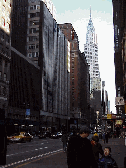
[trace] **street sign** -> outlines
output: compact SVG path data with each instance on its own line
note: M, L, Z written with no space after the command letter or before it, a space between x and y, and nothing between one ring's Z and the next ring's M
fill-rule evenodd
M30 109L26 109L26 116L29 116L30 114Z
M111 119L112 117L112 115L111 114L107 114L107 119Z
M115 97L115 105L124 105L124 98L122 97Z

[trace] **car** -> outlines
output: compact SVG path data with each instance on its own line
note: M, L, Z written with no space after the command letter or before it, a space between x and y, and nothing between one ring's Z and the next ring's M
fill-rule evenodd
M59 138L58 134L59 133L55 132L51 134L51 138Z
M33 138L33 136L28 133L24 132L18 132L20 133L15 133L11 136L7 137L8 142L24 142L29 141L30 142Z
M40 132L38 135L39 139L46 138L46 136L45 132Z
M49 138L51 137L51 132L47 131L45 133L46 137L50 137Z
M62 137L62 133L60 132L57 133L59 137L60 139Z

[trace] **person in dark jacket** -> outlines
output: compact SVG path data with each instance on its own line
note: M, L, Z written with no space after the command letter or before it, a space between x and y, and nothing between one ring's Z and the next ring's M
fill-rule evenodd
M67 145L68 137L66 132L64 132L61 139L62 139L63 145L63 151L66 152Z
M93 136L91 141L93 153L95 158L95 160L98 164L99 158L99 154L101 154L103 156L104 153L101 145L99 142L99 137L97 136Z
M75 135L71 136L68 142L67 151L67 160L68 168L79 167L79 168L83 167L90 168L97 168L97 164L96 164L92 149L91 143L89 139L86 138L89 136L90 131L91 130L86 127L82 127L80 130L79 135Z
M104 151L104 155L99 159L99 164L98 162L99 168L118 168L118 166L115 160L112 158L110 152L111 154L111 148L109 147L105 147Z

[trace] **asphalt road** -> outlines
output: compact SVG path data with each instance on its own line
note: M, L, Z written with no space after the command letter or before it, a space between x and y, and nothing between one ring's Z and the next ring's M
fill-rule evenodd
M57 139L45 138L47 139L40 139L36 137L30 142L22 143L12 143L7 146L6 164L6 167L13 167L20 164L21 163L25 162L27 160L33 159L39 156L39 155L51 153L56 152L62 150L62 143L61 138Z

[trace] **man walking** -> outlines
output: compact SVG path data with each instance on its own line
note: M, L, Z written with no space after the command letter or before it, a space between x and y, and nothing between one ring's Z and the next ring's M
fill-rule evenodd
M97 164L96 164L92 149L91 143L89 139L86 138L88 137L90 133L90 129L89 129L86 127L82 127L80 130L79 135L77 135L71 136L68 142L67 153L67 160L68 168L79 167L79 168L83 167L90 168L97 168Z
M65 131L62 136L63 147L63 151L66 152L67 145L68 137Z

